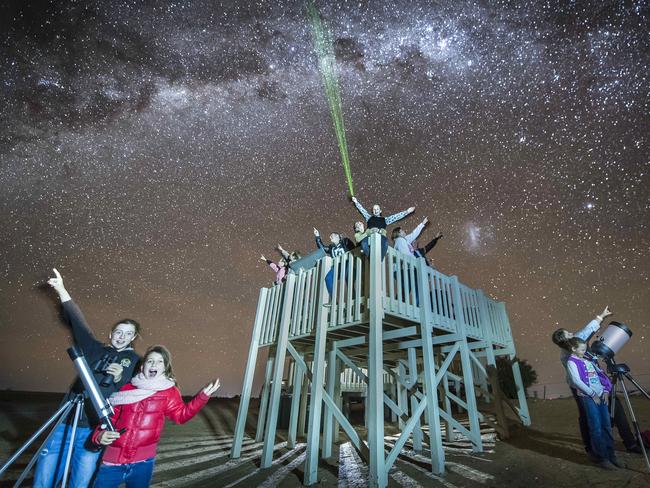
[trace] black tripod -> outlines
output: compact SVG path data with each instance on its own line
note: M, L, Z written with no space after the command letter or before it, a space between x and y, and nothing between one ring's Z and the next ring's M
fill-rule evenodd
M631 382L636 388L640 392L650 401L650 396L638 383L630 373L630 368L625 364L621 363L617 363L612 359L607 359L607 366L608 372L611 376L612 380L612 386L610 406L610 415L613 423L615 412L615 401L617 390L617 385L620 384L625 400L625 404L633 424L637 441L644 455L647 468L650 473L650 461L641 435L641 431L636 418L629 396L628 390L625 383L625 379Z
M74 407L75 409L71 433L67 452L61 487L65 488L67 484L68 480L70 466L78 422L82 415L84 404L84 394L78 394L73 398L67 400L23 445L0 469L0 477L8 469L11 464L15 462L30 445L54 422L54 426L33 456L14 484L14 488L19 487L36 462L40 453L48 442L56 429L68 416Z

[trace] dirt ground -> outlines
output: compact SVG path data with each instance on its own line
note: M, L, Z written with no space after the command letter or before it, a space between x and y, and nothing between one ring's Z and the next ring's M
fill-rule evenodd
M427 449L416 453L408 443L390 474L389 487L405 486L413 488L421 486L470 487L608 487L649 487L650 478L642 456L626 453L616 433L618 456L628 468L609 472L595 467L583 454L577 423L577 409L572 399L554 400L529 400L532 427L512 426L510 439L495 441L495 433L485 425L482 429L485 453L472 453L467 442L461 439L445 443L446 457L446 474L444 479L431 475ZM284 432L279 430L273 465L265 470L259 469L261 446L249 438L245 440L241 459L232 460L228 457L238 404L237 400L213 399L205 410L196 418L183 426L167 425L161 442L152 486L241 487L296 487L302 485L305 448L303 438L294 449L286 449ZM5 461L56 408L60 395L23 395L0 393L0 460ZM366 486L367 467L343 435L329 460L321 462L319 473L320 486L357 487ZM636 397L633 404L642 429L650 429L650 402ZM0 486L10 486L30 458L26 453L1 477ZM246 432L253 434L256 418L255 402L253 401ZM386 424L387 434L399 434L392 425ZM389 449L396 437L387 436L386 445Z

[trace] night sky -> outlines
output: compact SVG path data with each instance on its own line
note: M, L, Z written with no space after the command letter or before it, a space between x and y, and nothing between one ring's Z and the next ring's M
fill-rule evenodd
M274 276L258 255L274 256L275 244L305 252L314 248L312 228L350 234L358 213L350 203L304 2L267 1L253 2L13 1L1 3L0 191L0 388L64 391L74 374L65 350L70 341L54 295L42 286L55 266L62 272L67 287L102 338L116 320L127 316L139 320L146 331L137 349L159 342L169 347L183 393L191 393L214 376L222 377L222 394L239 394L259 288L270 284ZM316 2L333 35L355 194L366 207L379 202L387 215L415 205L416 213L402 223L410 230L427 215L431 222L422 237L445 236L430 254L437 269L506 302L518 353L538 370L540 383L562 383L564 374L550 335L557 326L577 330L608 305L635 333L620 355L638 375L650 373L649 211L650 9L648 2L574 2L338 1Z

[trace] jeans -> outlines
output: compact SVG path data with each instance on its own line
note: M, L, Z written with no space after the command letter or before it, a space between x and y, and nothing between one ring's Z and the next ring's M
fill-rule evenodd
M333 290L334 274L334 266L332 266L332 267L328 272L325 277L325 284L331 298ZM346 266L345 273L345 278L347 284L348 276L348 269ZM339 271L340 273L340 268Z
M410 289L414 297L415 305L419 307L419 294L417 272L417 269L414 270L414 281L412 284L410 274L407 270L400 270L402 294L397 298L401 301L407 302L409 298L405 293L405 281L407 281ZM395 271L394 274L395 279L397 279L397 271ZM406 280L404 279L406 274Z
M111 465L102 464L99 469L94 486L96 488L117 488L124 482L127 488L141 488L149 486L152 476L155 462L155 458L151 458L144 461L129 464Z
M54 431L48 443L43 449L38 457L33 484L33 488L50 488L56 486L62 479L72 429L71 425L61 423ZM75 436L69 475L69 487L84 488L89 485L96 470L98 461L101 455L101 451L88 451L84 445L94 430L88 427L78 427Z
M632 432L626 413L622 404L618 397L613 398L615 402L614 423L621 438L625 446L628 450L636 446L637 442L636 435ZM610 402L611 400L611 394L610 396Z
M612 435L611 422L608 405L603 401L598 405L591 397L585 397L581 396L580 399L586 414L590 437L591 449L592 454L600 460L615 460L614 444Z
M576 402L578 407L579 417L578 419L581 436L585 449L586 453L591 453L591 445L589 429L586 412L580 397L576 392L575 388L571 388L572 394Z
M387 237L382 235L381 238L381 259L383 260L387 253L388 245L388 241ZM366 256L370 257L370 249L369 238L367 237L361 241L361 245L362 251Z

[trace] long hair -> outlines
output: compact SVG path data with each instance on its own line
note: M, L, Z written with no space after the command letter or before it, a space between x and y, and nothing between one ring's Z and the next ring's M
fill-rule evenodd
M173 370L171 359L171 355L169 351L165 346L161 345L156 345L149 347L143 357L142 364L142 369L144 368L144 364L151 353L156 353L160 354L163 358L164 364L164 375L169 379L176 382L176 379Z

